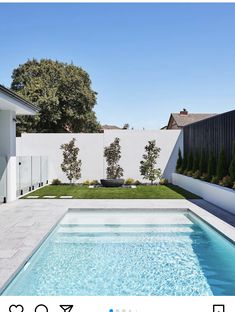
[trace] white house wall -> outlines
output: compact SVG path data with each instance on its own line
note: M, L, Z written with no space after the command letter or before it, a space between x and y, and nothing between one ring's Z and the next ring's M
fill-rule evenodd
M9 111L0 110L0 155L6 159L6 190L7 194L6 195L7 201L13 201L16 197L16 156L15 158L16 153L16 149L15 130L16 124L15 120L16 116L15 112Z
M49 162L49 180L57 178L64 182L68 182L60 167L62 160L62 152L60 148L61 144L67 143L73 138L77 139L76 143L80 150L79 157L82 161L82 176L80 181L98 179L106 177L106 167L105 160L103 156L104 147L108 145L117 137L119 137L122 151L122 156L120 163L124 170L124 178L134 178L142 181L139 171L140 161L144 152L144 148L149 140L156 140L157 144L161 149L160 157L158 161L158 165L161 169L164 176L171 180L171 175L174 170L178 152L178 148L182 146L182 134L180 130L158 130L154 131L142 130L107 130L103 133L87 134L83 133L65 134L23 134L21 138L17 138L16 153L19 156L30 155L34 156L43 155L48 156Z

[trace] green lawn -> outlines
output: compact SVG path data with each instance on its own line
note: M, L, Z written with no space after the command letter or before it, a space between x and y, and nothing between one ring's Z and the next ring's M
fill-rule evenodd
M166 186L162 185L152 186L139 186L135 189L127 188L98 188L90 189L86 186L64 185L49 185L32 192L24 197L22 198L27 198L27 196L40 196L41 199L43 195L44 196L56 196L57 198L60 196L72 196L76 199L195 199L199 198L199 197L177 186L171 185Z

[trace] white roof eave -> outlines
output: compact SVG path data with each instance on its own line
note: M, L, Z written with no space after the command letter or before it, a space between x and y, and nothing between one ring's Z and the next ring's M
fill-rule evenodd
M21 102L21 100L8 95L0 90L0 111L3 110L15 111L16 115L35 115L37 111L37 109L32 106L26 105L23 100Z

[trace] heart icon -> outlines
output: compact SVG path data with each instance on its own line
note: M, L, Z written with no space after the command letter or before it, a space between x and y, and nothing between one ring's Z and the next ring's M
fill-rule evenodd
M11 305L9 308L9 312L23 312L24 311L24 307L21 305Z

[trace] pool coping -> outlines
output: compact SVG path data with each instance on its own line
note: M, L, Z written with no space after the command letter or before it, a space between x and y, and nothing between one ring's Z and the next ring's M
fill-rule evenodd
M67 199L63 200L59 199L52 199L48 200L42 199L37 200L21 199L19 205L19 201L14 202L16 207L21 208L25 206L37 204L42 210L46 202L53 209L56 207L60 206L60 211L53 219L50 225L41 236L34 244L33 248L31 250L27 250L19 263L11 268L7 267L4 269L4 273L0 280L0 295L19 272L26 264L55 228L67 212L76 211L98 211L96 210L111 211L115 210L124 211L138 211L142 210L157 211L164 211L168 210L175 211L190 211L210 225L233 243L235 243L235 227L227 223L198 205L198 204L202 202L206 205L207 203L202 200L195 200L191 201L187 200L132 200L81 200ZM13 204L11 203L9 208L11 208ZM1 210L0 212L0 218L1 216Z

